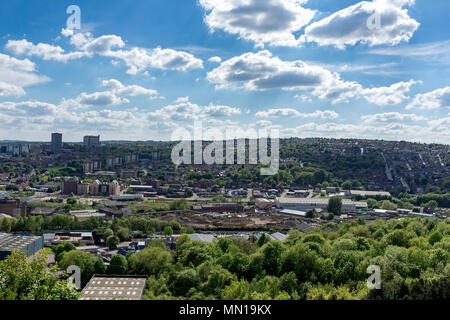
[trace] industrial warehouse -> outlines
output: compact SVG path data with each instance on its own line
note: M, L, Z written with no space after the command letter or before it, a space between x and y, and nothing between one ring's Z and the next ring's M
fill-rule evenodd
M141 300L146 283L147 276L109 276L95 275L83 290L81 300Z
M310 199L298 198L277 198L275 202L277 208L294 210L303 211L323 209L327 208L330 199L324 198L314 198ZM342 199L342 212L355 212L356 210L367 209L368 207L367 202L355 202L348 199Z
M14 251L20 251L24 253L27 257L31 257L42 249L43 249L43 237L27 236L19 236L8 234L0 233L0 261L3 260L7 257Z

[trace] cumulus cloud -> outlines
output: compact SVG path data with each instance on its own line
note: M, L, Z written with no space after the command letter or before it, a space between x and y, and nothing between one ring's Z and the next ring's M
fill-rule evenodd
M9 40L7 43L5 48L14 54L17 55L36 56L45 60L50 60L62 62L66 62L70 60L79 59L87 55L85 52L72 52L66 53L65 50L58 46L42 43L36 45L26 40Z
M298 99L302 101L303 102L312 102L312 99L309 97L305 95L299 95L297 94L293 97L296 99Z
M112 139L120 139L124 137L137 140L148 139L149 135L158 139L169 139L174 129L181 124L192 130L193 120L203 120L204 128L211 127L223 131L234 127L237 133L243 126L250 127L254 126L244 120L232 121L228 116L234 114L241 114L239 109L226 106L218 106L214 104L203 106L187 102L167 106L150 113L137 108L132 108L124 110L112 110L107 107L95 109L77 109L68 104L63 100L59 105L37 101L9 102L0 102L0 119L4 125L0 129L0 133L6 138L14 138L14 130L20 130L24 138L33 139L43 139L48 138L48 132L55 130L62 131L66 135L70 135L71 139L81 139L84 133L94 130L102 133L102 137L108 137ZM414 141L446 143L450 138L450 117L442 119L424 119L428 125L420 124L415 125L409 122L421 120L420 116L392 114L394 115L373 115L371 120L368 115L360 124L347 123L340 121L317 123L312 122L301 124L295 127L275 126L267 119L262 119L255 124L260 127L279 127L283 137L311 137L389 139L396 140L400 137L404 140Z
M366 123L388 123L393 122L391 123L408 122L423 121L428 119L426 117L415 115L417 114L403 114L396 112L391 112L389 113L385 113L369 115L362 116L361 119Z
M1 81L0 82L0 97L13 96L19 97L25 95L25 92L23 88L18 86L14 85Z
M53 104L37 101L9 102L4 102L0 103L0 119L4 125L0 130L2 136L14 138L14 130L19 130L24 137L32 140L46 138L49 132L55 130L59 130L65 133L70 133L72 138L76 137L77 135L81 138L84 132L95 130L104 134L116 135L117 134L132 138L139 134L142 138L142 132L150 127L150 123L145 118L145 114L137 109L125 110L111 110L103 108L95 110L78 109L67 103L67 100L63 100L60 104Z
M213 63L220 63L222 62L222 58L217 56L215 56L210 58L209 57L208 62Z
M118 50L107 55L111 57L122 60L128 68L127 73L133 75L148 69L172 70L185 71L189 69L199 69L203 68L203 64L202 60L196 58L191 54L186 52L178 51L171 49L163 49L159 47L154 49L134 48L127 50Z
M169 121L202 120L208 120L209 122L215 119L230 117L234 115L238 115L242 113L240 109L223 105L217 105L212 103L206 106L202 106L189 102L188 97L178 99L175 104L169 105L148 114L149 118L153 119Z
M302 61L285 62L281 60L277 57L273 57L269 51L265 50L257 53L246 53L242 55L225 61L217 68L208 73L207 78L210 82L215 83L219 88L223 88L236 86L243 87L250 90L261 90L274 89L278 88L292 90L299 90L313 88L320 85L333 76L329 71L323 68L315 66L311 66Z
M261 120L257 122L257 126L262 127L268 127L272 126L272 122L267 120Z
M0 96L21 96L25 95L25 90L22 88L45 82L50 80L48 77L37 74L35 63L27 59L22 60L0 53Z
M178 51L171 49L164 49L159 47L151 49L136 47L125 49L126 45L120 36L114 35L105 35L95 38L90 32L80 33L76 33L63 29L62 34L67 37L70 37L70 43L78 50L73 52L66 52L61 47L43 43L40 43L36 45L26 40L9 40L5 48L17 55L36 56L46 60L64 62L85 57L90 57L97 55L108 57L123 61L128 68L127 73L133 75L150 69L173 70L185 71L189 69L203 68L203 61L184 51Z
M102 107L109 106L118 105L126 103L129 103L129 100L120 98L113 92L106 91L104 92L96 92L91 94L83 93L78 96L75 100L77 102L83 107L90 107L88 106L97 107Z
M180 97L176 99L175 103L178 103L189 102L190 97L188 96L184 97Z
M405 94L410 92L411 86L416 84L420 82L413 80L406 82L402 82L396 83L388 87L384 87L365 89L361 90L363 95L366 100L374 104L382 106L383 105L397 105L410 98Z
M352 46L360 42L371 46L385 44L392 45L396 45L402 42L408 42L419 27L420 24L409 16L405 6L414 4L414 0L375 0L371 2L363 1L332 14L328 17L313 23L305 28L305 34L302 38L306 41L311 42L315 42L321 46L332 45L342 49L349 45Z
M71 36L71 43L78 48L89 54L96 54L117 59L123 61L128 68L127 73L134 75L147 69L178 70L184 71L191 69L203 68L203 64L202 60L195 58L192 54L182 51L178 51L171 49L163 49L159 47L152 49L133 47L129 49L122 49L126 46L121 37L114 35L106 35L96 38L93 37L91 33L79 33Z
M446 108L450 108L450 87L447 87L439 89L424 94L420 94L416 95L412 102L406 106L407 110L415 108L420 109L433 109Z
M102 80L101 86L108 91L89 93L81 93L77 98L73 99L63 100L65 106L69 106L73 108L102 107L126 104L130 103L130 101L124 97L148 96L151 99L164 99L164 97L160 97L157 90L149 89L136 85L130 85L126 86L116 79L112 79L108 80Z
M329 110L323 111L318 110L312 113L302 113L297 110L290 108L280 108L276 109L272 109L265 111L261 111L256 113L256 117L263 118L273 118L286 117L293 118L291 117L309 118L313 118L315 117L325 119L335 119L339 117L339 114L334 111Z
M431 129L433 132L437 132L443 134L449 135L450 129L450 117L447 117L445 118L433 120L430 120L428 123L431 128ZM447 140L447 144L448 142L450 140Z
M0 109L2 113L9 114L14 116L19 115L34 117L39 117L54 114L56 114L58 107L55 105L43 102L35 101L25 101L23 102L6 102L0 103Z
M115 79L106 80L102 81L103 88L111 90L114 93L120 95L129 96L133 97L142 95L147 96L151 98L157 98L158 94L158 90L148 89L137 85L133 85L125 86L119 81Z
M362 85L356 82L343 80L337 72L331 72L323 67L309 64L302 61L285 61L273 56L267 49L256 53L246 53L223 62L216 68L207 74L208 81L215 84L217 89L232 88L243 88L254 91L277 89L301 91L306 90L311 90L313 95L321 99L330 100L333 104L346 102L350 99L364 97L370 102L379 105L399 103L408 98L405 94L416 81L403 82L387 87L365 89Z
M212 32L219 30L238 36L243 39L255 42L257 46L262 46L268 44L275 46L296 46L300 43L295 34L311 21L315 14L315 11L302 7L308 0L267 0L263 1L259 0L199 0L199 4L204 9L206 13L204 21Z

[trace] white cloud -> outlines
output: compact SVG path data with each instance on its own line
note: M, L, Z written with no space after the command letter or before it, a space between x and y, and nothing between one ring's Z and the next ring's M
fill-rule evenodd
M416 95L413 101L409 104L408 104L406 108L407 110L415 108L420 109L433 109L446 108L450 108L450 87L447 87L439 89L424 94L420 94Z
M74 35L74 30L72 29L67 28L63 28L61 31L61 34L66 37L69 37Z
M102 85L105 89L109 89L114 93L120 95L129 96L133 97L142 95L151 97L152 98L157 98L158 94L158 90L148 89L137 85L133 85L125 86L119 81L115 79L106 80L102 81Z
M189 69L199 69L203 68L203 64L202 60L195 58L192 54L171 49L163 49L159 47L154 49L134 48L130 50L121 50L110 53L108 56L123 60L127 67L129 68L127 72L129 74L134 75L145 70L150 69L172 70L185 71Z
M222 105L216 105L212 103L206 106L202 106L189 102L185 97L177 100L175 104L169 105L148 114L150 119L170 121L200 120L207 120L210 122L215 119L230 117L234 115L238 115L242 113L240 109Z
M281 60L277 57L273 57L269 51L265 50L257 53L246 53L240 56L232 58L223 62L220 66L208 73L207 78L210 82L217 84L218 88L234 87L244 87L249 90L266 90L279 88L289 90L300 90L313 88L322 84L334 75L323 67L311 66L302 61L285 62Z
M270 127L272 126L272 122L267 120L261 120L257 122L257 126L262 127Z
M312 65L302 61L283 61L277 57L273 57L269 51L265 50L257 53L246 53L240 56L234 57L221 63L218 67L207 74L207 79L212 83L216 84L216 89L231 88L244 88L248 90L257 91L277 89L303 91L304 90L312 90L312 94L318 98L330 100L333 104L346 102L350 99L364 97L370 102L380 105L387 104L397 104L408 98L405 94L415 82L414 80L407 82L401 82L388 87L366 89L358 82L342 80L339 74L328 70L320 66Z
M428 123L430 126L432 131L434 132L438 132L444 134L449 135L450 129L450 117L446 117L448 118L445 118L434 120L429 121ZM448 141L447 139L447 145L448 143L449 139Z
M0 97L13 96L19 97L25 95L25 92L23 88L18 86L14 85L1 81L0 82Z
M28 116L31 118L49 115L57 113L57 106L52 104L36 101L27 101L23 102L6 102L0 103L0 109L2 113L9 114L13 116Z
M298 99L302 101L303 102L312 102L312 99L309 97L305 95L299 95L297 94L293 97L296 99Z
M199 4L203 7L206 12L205 21L211 31L222 30L228 33L236 35L243 39L255 42L257 46L262 46L266 43L275 46L298 46L299 42L294 33L300 30L311 21L315 14L315 11L301 7L307 0L215 0L199 0Z
M228 115L239 114L241 110L225 106L218 106L213 104L202 106L188 102L167 106L150 113L137 108L132 108L125 110L112 110L100 107L94 110L88 109L76 109L64 100L59 104L52 104L38 101L6 102L0 102L0 120L5 125L0 128L0 134L7 139L18 138L14 135L19 129L23 138L32 140L41 139L48 139L49 132L57 130L62 132L73 141L81 138L86 132L101 133L103 139L123 139L146 140L150 135L156 139L169 139L174 129L181 125L185 126L188 130L192 129L193 120L203 120L204 128L211 127L224 132L228 129L235 128L237 133L243 126L251 127L255 126L243 119L236 121L231 121ZM420 121L421 116L393 114L394 115L373 115L371 120L367 117L358 124L332 122L320 123L309 122L292 128L284 126L274 126L271 121L264 119L256 122L256 126L268 128L280 128L283 137L314 137L376 139L398 140L400 136L402 140L426 142L448 143L450 139L450 117L442 119L431 119L424 123L411 125L410 122Z
M142 131L150 129L150 124L145 118L145 114L136 109L115 111L107 109L91 110L75 109L72 105L65 103L69 100L64 100L57 105L36 101L12 102L4 102L0 103L0 119L5 125L0 130L2 136L14 138L15 132L20 131L24 138L27 138L33 141L37 139L46 139L50 131L59 130L65 133L70 133L71 139L77 136L81 139L85 132L92 132L92 130L106 134L124 136L128 138L137 137L136 135L143 136Z
M0 53L0 96L21 96L25 94L25 92L23 88L37 84L46 82L50 80L48 77L39 75L36 72L36 67L34 63L27 59L22 60Z
M175 103L178 103L189 102L190 97L188 96L184 97L180 97L176 99Z
M305 41L315 42L322 46L333 45L339 48L344 48L349 45L352 46L360 42L371 46L385 44L396 45L403 41L408 42L418 28L420 24L409 16L405 5L414 5L414 0L375 0L371 2L363 1L339 11L322 20L313 23L305 28L305 33L304 37ZM379 18L380 25L372 25L371 23Z
M420 82L411 80L407 82L402 82L396 83L388 87L384 87L365 89L362 90L362 94L366 100L374 104L382 106L385 105L397 105L410 98L405 94L410 92L411 86Z
M80 38L72 38L71 43L79 47L85 52L89 54L96 54L105 56L114 55L113 49L122 48L126 45L125 44L121 37L114 35L104 35L97 38L92 38L90 34L78 34Z
M211 104L205 107L204 109L204 113L209 116L215 118L225 117L229 117L233 115L236 115L241 114L241 110L237 108L221 105L215 105L211 103Z
M222 62L222 58L217 56L215 56L210 58L209 57L208 62L213 63L220 63Z
M333 74L333 76L328 78L324 83L314 89L313 94L321 99L325 99L330 100L332 104L343 103L349 102L349 99L356 98L362 93L363 87L359 83L352 81L344 81L341 79L339 74Z
M335 119L339 117L339 114L334 111L329 110L323 111L318 110L312 113L302 113L297 110L290 108L281 108L277 109L269 109L271 110L257 112L255 116L261 118L272 118L287 117L291 118L293 117L308 118L319 117L323 119Z
M65 53L65 50L58 46L54 46L49 44L41 43L36 45L26 40L9 40L7 43L5 48L11 52L16 55L36 56L41 58L44 60L50 60L62 62L66 62L70 60L78 59L87 55L83 52L75 52Z
M391 112L389 113L385 113L369 115L362 116L361 119L366 123L387 123L394 122L392 123L407 122L411 122L422 121L427 120L427 118L422 116L420 116L413 114L403 114L396 112Z
M109 80L103 80L101 84L104 89L107 89L107 91L96 92L88 94L89 93L81 93L76 99L64 99L62 104L66 107L78 109L80 108L97 107L103 107L112 106L131 103L125 97L147 96L151 99L165 99L162 97L158 96L158 91L146 88L136 85L130 85L126 86L116 79L111 79Z
M139 72L143 72L148 69L177 70L185 71L191 69L203 68L203 64L202 60L195 58L192 54L182 51L178 51L171 49L163 49L159 47L151 49L136 47L129 49L123 49L125 44L121 37L114 35L108 35L95 38L89 33L79 33L71 36L71 43L82 50L90 54L96 54L117 59L122 60L128 68L127 73L134 75ZM121 50L112 50L117 48Z
M90 107L88 106L97 107L102 107L109 106L118 105L126 103L129 103L129 100L120 98L113 92L104 91L106 92L96 92L91 94L83 93L78 96L75 101L79 103L81 107Z
M113 58L117 60L122 60L128 68L127 73L134 75L140 72L144 72L148 69L175 70L185 71L189 69L199 69L203 68L203 61L186 52L169 49L163 49L159 47L151 49L136 47L129 49L123 49L127 46L120 36L114 35L105 35L95 38L89 33L72 33L63 28L62 33L65 37L70 37L70 42L79 51L70 52L66 53L61 47L43 43L40 43L36 45L26 40L9 40L6 46L7 49L17 55L37 56L45 60L50 60L64 62L85 57L91 57L96 54L101 56Z

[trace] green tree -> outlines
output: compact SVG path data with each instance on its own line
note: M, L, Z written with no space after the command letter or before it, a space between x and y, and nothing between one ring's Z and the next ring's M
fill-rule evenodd
M278 275L281 265L281 256L285 249L284 245L278 241L272 241L264 245L261 249L263 256L263 267L266 272L271 275Z
M164 235L167 236L172 236L173 234L173 230L171 226L166 226L164 229Z
M431 200L427 203L426 203L424 207L427 207L433 209L431 210L436 210L436 209L438 206L438 202L435 200Z
M443 238L442 234L438 231L434 231L434 232L430 234L428 240L431 245L435 245L433 244L440 242Z
M132 274L147 275L159 275L163 272L169 270L172 260L171 254L164 249L159 247L149 247L139 252L132 254L128 260L129 269Z
M126 259L123 255L117 255L113 256L110 262L110 264L108 268L108 272L109 274L118 275L123 275L127 273L128 269L128 263Z
M395 204L388 200L384 200L381 205L381 209L386 210L393 211L397 210L397 206Z
M333 197L329 199L329 200L327 208L328 212L332 213L336 215L341 215L342 213L342 199L334 197Z
M12 227L12 223L9 218L3 218L2 220L1 218L0 231L8 233L10 232Z
M94 274L98 274L101 275L101 274L105 274L107 269L106 266L102 260L103 259L98 258L95 260L94 267Z
M0 262L0 300L78 300L80 295L74 287L69 286L65 280L60 280L57 275L57 271L55 267L47 269L47 263L45 255L41 254L31 261L22 253L18 252L14 252L4 260Z
M75 250L76 251L71 251L66 253L60 262L60 266L62 270L66 270L70 266L75 265L79 267L81 272L81 283L83 288L87 284L94 274L95 270L94 266L96 261L96 258L89 254L84 252Z
M267 243L270 242L271 239L270 238L266 233L262 233L257 242L257 244L260 248L261 247Z
M200 283L200 279L198 274L196 270L192 269L188 269L183 271L177 272L173 280L172 289L174 293L178 296L185 296L188 292L190 290L197 287Z
M116 236L112 236L114 235L110 236L106 239L106 246L111 250L112 250L116 249L120 241L120 239Z
M131 238L130 229L126 227L119 227L117 230L116 234L120 240L121 241L129 241Z

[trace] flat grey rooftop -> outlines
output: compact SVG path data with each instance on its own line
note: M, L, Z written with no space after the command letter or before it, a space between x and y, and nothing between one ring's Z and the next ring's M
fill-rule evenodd
M141 300L146 284L146 276L94 276L83 290L81 300Z

